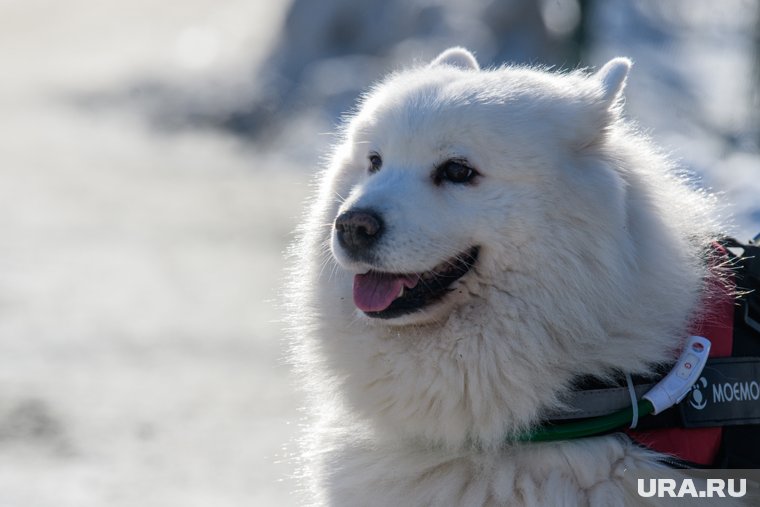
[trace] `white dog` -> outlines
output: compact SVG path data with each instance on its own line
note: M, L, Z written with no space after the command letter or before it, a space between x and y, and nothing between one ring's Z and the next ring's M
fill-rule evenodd
M620 434L556 443L517 443L516 438L536 425L542 414L558 407L577 375L648 372L653 364L671 358L687 334L688 321L698 309L706 277L705 249L717 232L712 200L673 175L672 164L621 116L622 92L631 64L626 58L613 59L595 73L550 73L540 69L516 67L482 70L468 51L452 47L428 65L392 74L367 94L345 128L327 169L320 175L318 194L304 223L291 288L296 362L311 390L318 421L308 428L304 465L313 503L343 506L624 505L638 502L621 478L624 468L651 463L655 455Z

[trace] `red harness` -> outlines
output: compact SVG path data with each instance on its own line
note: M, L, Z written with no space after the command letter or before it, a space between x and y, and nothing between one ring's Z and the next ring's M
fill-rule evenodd
M681 460L707 466L713 464L720 447L723 428L718 427L708 428L667 428L642 431L629 430L625 431L632 439L655 451L671 455ZM706 337L712 342L709 357L728 357L732 356L733 336L734 298L730 291L715 282L710 290L709 308L704 319L691 329L691 334ZM728 258L726 249L721 245L714 243L715 254L713 266Z

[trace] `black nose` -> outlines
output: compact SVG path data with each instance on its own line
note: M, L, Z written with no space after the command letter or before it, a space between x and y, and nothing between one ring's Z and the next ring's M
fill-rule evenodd
M356 255L364 253L374 245L382 234L384 229L382 220L378 214L370 210L350 210L343 213L336 218L334 226L337 234L337 238L341 246L351 254Z

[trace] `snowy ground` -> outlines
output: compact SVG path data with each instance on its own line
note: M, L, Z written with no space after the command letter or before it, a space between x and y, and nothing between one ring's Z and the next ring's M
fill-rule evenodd
M0 232L0 507L243 506L296 505L288 462L301 404L283 362L282 326L274 303L282 274L283 252L307 191L310 156L329 140L304 123L295 136L299 145L263 151L214 131L159 132L148 127L143 116L126 108L83 108L75 98L97 90L120 90L148 75L189 82L200 73L245 80L246 70L265 57L288 2L185 0L123 2L12 0L0 3ZM756 143L730 148L683 112L695 103L703 105L718 127L743 121L749 93L738 79L715 79L714 65L731 77L747 71L746 52L731 53L731 36L752 25L730 12L705 38L673 42L682 73L704 79L690 101L669 100L649 77L661 75L664 62L647 44L614 25L600 40L599 62L612 54L630 54L637 62L629 85L631 113L719 190L736 203L740 238L760 228L760 177ZM713 19L706 15L690 22L708 24ZM629 19L606 13L604 19Z
M223 38L227 49L251 43L250 19L260 19L263 28L276 29L281 11L263 3L198 1L152 2L144 1L106 5L96 2L4 2L0 7L0 111L0 419L0 507L237 506L294 505L284 454L297 422L297 400L282 362L281 333L273 303L281 275L283 250L300 210L307 178L286 160L244 148L228 138L208 133L158 134L127 114L95 114L78 109L64 99L65 94L114 84L153 69L180 74L199 66L197 49L213 50L213 37ZM270 34L263 30L253 34L266 43Z

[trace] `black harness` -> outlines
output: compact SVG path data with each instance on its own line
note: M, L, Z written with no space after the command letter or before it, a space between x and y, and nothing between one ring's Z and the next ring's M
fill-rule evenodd
M743 403L744 410L730 410L727 415L734 416L738 413L744 413L744 421L740 417L727 420L725 424L717 424L724 427L720 449L714 467L719 468L760 468L760 400L754 397L752 381L760 385L760 245L757 237L746 246L733 239L723 241L724 246L729 250L735 270L735 281L740 295L734 314L732 360L743 362L741 379L750 382L750 399ZM740 254L732 253L731 248L742 250ZM727 398L726 388L723 388L723 399ZM744 398L740 384L739 397Z

